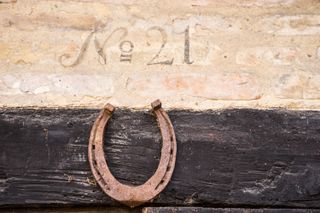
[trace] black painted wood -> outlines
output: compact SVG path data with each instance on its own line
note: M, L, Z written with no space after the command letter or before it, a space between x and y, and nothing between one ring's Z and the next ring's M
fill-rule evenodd
M76 208L29 208L7 209L1 209L3 213L59 213L63 212L70 213L130 213L176 213L320 213L320 209L290 209L286 208L282 209L277 208L273 209L263 208L254 209L242 208L221 208L199 207L147 207L142 209L140 208L128 209L130 208L105 207L93 207L89 208L85 207L78 207Z
M107 207L74 207L70 208L11 208L1 209L1 213L140 213L142 212L141 208L129 209L131 208Z
M184 111L170 111L169 115L172 120L176 133L178 145L178 153L176 167L173 177L167 188L149 206L172 206L176 205L191 206L234 207L293 207L320 208L320 112L304 111L282 111L272 110L268 111L244 109L234 109L232 110L196 112ZM90 129L98 113L98 110L79 109L1 109L0 114L0 206L70 206L93 205L118 206L119 204L107 197L93 181L87 160L87 146ZM114 175L123 183L140 184L147 180L156 169L160 154L161 138L154 117L147 111L116 110L106 133L106 145L105 149L108 163Z
M225 208L213 208L193 207L148 207L143 210L143 213L319 213L320 211L320 210L314 209L257 209Z

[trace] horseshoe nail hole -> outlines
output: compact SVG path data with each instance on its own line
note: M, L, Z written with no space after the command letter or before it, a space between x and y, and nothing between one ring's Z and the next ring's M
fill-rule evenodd
M97 165L97 163L95 159L93 162L94 165ZM100 174L99 171L98 173Z
M109 186L106 182L102 181L103 187L104 187L106 191L110 191L110 187Z
M166 170L169 171L171 168L169 165Z
M105 189L105 190L110 191L110 189L109 185L105 182L103 181L102 183Z
M92 149L95 150L95 145L92 145Z
M164 183L164 180L161 180L159 184L158 184L155 189L156 191L159 187L160 186Z
M173 140L173 136L170 136L171 143Z
M170 154L173 154L173 149L170 149Z

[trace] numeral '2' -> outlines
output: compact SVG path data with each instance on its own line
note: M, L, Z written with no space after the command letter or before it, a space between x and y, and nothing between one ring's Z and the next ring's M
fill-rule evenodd
M148 65L152 65L159 64L172 65L174 59L163 61L155 61L158 59L161 52L165 46L167 42L167 35L165 31L161 28L156 26L149 28L147 32L149 32L153 30L159 31L161 35L162 41L161 47L160 48L156 55L146 64Z

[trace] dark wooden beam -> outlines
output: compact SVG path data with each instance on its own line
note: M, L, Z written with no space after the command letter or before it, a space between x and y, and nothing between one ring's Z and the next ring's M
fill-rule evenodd
M193 112L189 111L169 111L176 132L178 147L176 168L172 180L160 196L147 206L170 205L225 207L288 207L320 208L320 112L300 111L233 109L234 110ZM120 205L103 193L93 180L87 159L87 146L90 129L98 113L98 110L81 109L1 109L0 114L0 207L25 206L85 206L89 205L114 206ZM116 111L106 132L106 144L105 149L108 163L114 175L123 183L140 184L146 181L156 169L160 154L161 138L154 117L148 112L122 109Z
M320 213L320 210L314 209L263 209L265 208L257 209L233 208L214 208L192 207L148 207L143 210L143 213Z
M106 207L74 207L70 208L19 208L1 209L1 213L140 213L142 212L141 208L130 209L130 208L107 207Z
M140 208L131 209L127 208L105 207L78 207L76 208L34 208L2 209L1 213L130 213L176 213L320 213L320 209L291 209L285 208L281 209L277 208L273 209L267 208L259 208L255 209L245 208L225 208L191 207L147 207L142 209Z

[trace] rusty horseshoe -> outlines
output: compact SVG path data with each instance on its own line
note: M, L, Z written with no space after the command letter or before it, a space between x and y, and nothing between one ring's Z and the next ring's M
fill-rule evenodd
M112 175L106 162L103 146L105 127L115 109L110 103L106 105L97 118L92 128L89 141L88 153L91 170L96 181L105 193L112 198L128 206L133 207L140 205L153 199L164 189L170 180L175 166L177 148L175 134L171 121L166 112L162 109L160 100L156 100L151 105L161 132L163 143L162 141L161 155L158 167L155 173L144 184L137 186L126 185L121 183Z

